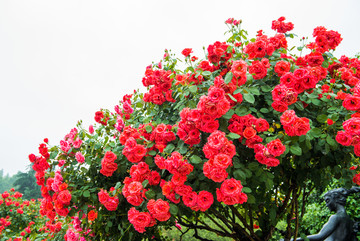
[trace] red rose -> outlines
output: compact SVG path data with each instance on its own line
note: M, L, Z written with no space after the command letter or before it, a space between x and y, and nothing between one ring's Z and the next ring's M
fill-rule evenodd
M284 112L280 118L280 121L282 125L287 126L285 125L290 125L295 121L296 117L295 111L293 110L288 110Z
M211 204L212 205L214 201L213 195L210 192L206 191L200 191L198 195L197 203L200 209L200 211L204 212L205 211L210 208Z
M250 139L254 137L257 133L255 129L251 127L246 127L243 132L243 137L247 139Z
M289 62L285 61L280 61L278 62L277 62L274 68L274 71L279 75L277 76L282 76L286 73L290 71L290 67L291 67Z
M269 153L275 157L279 156L285 152L286 148L279 139L276 139L267 144L267 146Z
M117 208L119 201L117 197L109 197L108 201L105 203L104 204L105 208L109 211L115 211Z
M304 135L310 130L309 119L308 119L304 117L300 118L297 118L294 123L293 125L295 130L296 135L299 136Z
M182 52L182 54L186 57L188 57L192 52L192 48L185 48Z
M182 197L182 199L184 203L184 205L191 208L192 207L196 205L197 204L197 200L198 196L196 192L191 192L187 194Z
M97 218L98 214L96 211L92 210L88 213L88 219L89 221L93 221Z
M216 103L217 102L218 102L223 99L224 99L225 95L225 91L221 88L215 87L216 86L211 86L208 91L208 96L211 101Z
M352 142L352 137L348 133L343 131L339 131L336 136L336 138L335 138L338 143L345 146L350 146Z
M102 169L101 167L100 173L104 175L109 177L113 175L112 174L116 171L118 166L117 163L116 163L112 161L108 161L108 160L104 158L104 160L103 158L101 162L102 166Z
M247 63L243 60L236 60L238 61L234 61L232 67L231 66L231 71L236 78L237 76L237 78L241 76L246 74L247 70Z
M114 161L118 158L117 157L113 152L109 151L108 150L105 154L104 159L108 160L109 161Z
M223 194L228 196L235 195L239 194L241 191L243 186L242 186L240 181L233 178L229 179L226 179L221 185L220 189Z
M356 174L353 178L353 182L358 185L360 186L360 173Z
M348 95L344 100L342 106L343 104L343 107L347 109L347 110L356 111L360 109L360 97L358 96Z
M65 205L69 205L70 203L71 197L72 197L70 192L68 190L64 190L62 191L58 194L57 199Z
M219 154L215 156L213 160L213 165L218 168L222 168L225 169L229 166L232 165L232 161L230 157L231 156L229 156L225 154Z

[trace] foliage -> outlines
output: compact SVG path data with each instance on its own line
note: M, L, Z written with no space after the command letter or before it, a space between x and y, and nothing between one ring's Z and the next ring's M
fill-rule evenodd
M13 188L13 184L16 180L16 176L15 175L11 176L8 174L4 176L4 171L2 168L0 171L0 193L4 193L2 192L9 190L11 188Z
M299 218L312 190L328 185L334 176L346 180L348 186L356 172L348 168L359 161L353 157L360 154L360 119L357 112L360 108L360 87L357 83L360 77L360 61L355 58L342 57L338 60L332 53L342 40L340 33L318 26L314 31L315 42L306 44L304 38L298 51L311 52L302 57L296 56L287 45L287 38L294 38L295 34L287 33L293 29L293 24L284 22L284 17L273 22L272 28L278 32L271 38L259 31L256 38L248 39L246 30L241 29L241 21L231 19L227 20L229 38L224 42L216 42L207 48L206 60L198 60L190 48L184 49L186 70L177 69L178 60L170 51L166 51L163 60L146 68L143 84L149 91L144 94L136 91L130 95L125 95L113 112L103 109L95 113L96 125L90 126L88 130L81 126L81 122L64 137L59 146L49 146L46 139L39 147L39 156L32 154L28 157L32 163L37 183L41 188L43 198L40 208L40 214L53 221L57 217L64 217L67 222L65 240L117 240L162 239L162 230L173 227L176 222L183 227L194 230L194 238L206 240L198 230L207 230L218 236L227 237L236 240L270 240L279 225L286 226L284 233L286 239L297 236L299 229ZM358 173L352 180L360 185L360 177ZM215 226L210 226L206 220L211 220Z
M31 200L22 200L22 193L15 191L13 188L8 191L3 192L0 197L0 241L11 240L29 240L43 240L50 237L52 241L57 239L52 233L61 229L63 223L58 222L57 226L53 225L44 218L39 217L39 212L40 202L33 199Z
M19 192L23 193L23 199L29 200L32 199L37 199L42 197L41 194L40 187L36 184L35 171L29 165L29 170L26 172L18 172L15 176L15 180L13 184L13 188L14 186Z

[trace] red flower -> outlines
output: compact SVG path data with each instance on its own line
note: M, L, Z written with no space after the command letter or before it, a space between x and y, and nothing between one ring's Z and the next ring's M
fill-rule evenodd
M200 191L198 195L197 202L198 207L199 205L200 211L204 212L208 209L209 209L211 205L212 205L214 200L213 196L210 192L206 191Z
M269 153L275 157L279 156L285 152L286 148L279 139L276 139L267 144L267 146Z
M275 30L280 33L285 33L292 30L294 27L293 23L290 22L286 23L284 22L285 18L286 17L281 17L277 20L273 20L272 23L272 29Z
M282 76L286 73L290 71L290 63L286 61L280 61L278 62L277 62L274 68L274 71L279 75L277 76Z
M88 215L88 219L89 221L93 221L97 218L98 214L96 211L92 210L90 211L89 211Z
M360 173L356 174L353 178L353 182L358 185L360 186Z
M188 57L192 52L192 48L185 48L182 52L182 54L186 57Z
M327 119L327 124L329 125L333 125L334 123L335 122L331 119Z

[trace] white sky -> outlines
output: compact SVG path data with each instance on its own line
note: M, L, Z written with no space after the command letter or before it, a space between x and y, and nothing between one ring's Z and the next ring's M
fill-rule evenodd
M29 163L27 156L31 153L38 154L38 146L46 136L52 145L56 145L81 118L86 125L93 123L94 113L101 108L113 109L123 95L141 87L141 81L146 66L161 59L165 48L171 49L180 57L182 48L193 48L196 55L203 59L202 47L225 39L223 34L227 29L223 21L230 17L243 20L242 26L254 37L257 30L262 29L269 35L275 34L270 29L272 20L284 16L295 25L293 33L310 37L314 28L319 25L340 32L344 40L335 53L339 57L344 54L352 56L360 51L358 44L360 37L358 25L360 21L360 1L340 1L336 0L318 1L282 1L278 0L252 1L206 1L186 0L120 1L64 0L60 1L46 0L1 0L0 5L0 121L0 169L4 169L5 173L13 174L19 171L24 171Z

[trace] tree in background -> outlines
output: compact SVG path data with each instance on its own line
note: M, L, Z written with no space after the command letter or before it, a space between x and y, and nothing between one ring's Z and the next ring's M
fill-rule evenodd
M4 171L2 168L0 171L0 193L1 193L10 189L11 188L13 188L13 183L15 182L16 178L16 174L12 176L11 176L8 174L7 173L4 177Z
M29 200L32 199L37 199L42 197L40 187L36 184L35 171L29 166L27 172L19 172L14 176L15 180L13 183L13 187L16 187L16 191L17 190L23 194L23 199Z
M293 24L282 17L272 22L272 28L277 32L270 38L260 30L255 38L249 39L245 30L241 29L241 21L230 19L226 21L230 35L226 42L216 42L207 47L206 59L200 61L188 47L182 51L187 67L183 70L176 68L178 60L170 51L166 51L163 60L147 67L142 82L149 90L145 94L137 92L124 96L113 112L103 109L95 113L96 125L85 129L80 123L65 136L58 146L49 146L47 139L39 146L39 155L30 154L29 159L33 164L37 184L41 186L42 199L40 213L48 218L53 225L59 216L68 220L62 231L66 240L118 240L163 239L161 230L177 225L194 230L194 237L205 241L198 230L206 230L220 236L238 240L264 241L272 239L279 224L284 224L284 240L298 237L300 220L303 215L305 206L312 191L328 185L334 177L343 179L346 186L360 183L360 174L348 168L358 163L360 127L360 59L343 56L338 59L331 54L343 39L338 32L321 27L315 28L313 35L316 41L307 43L307 38L302 38L298 57L288 45L287 38L293 38ZM208 220L215 225L210 226Z

